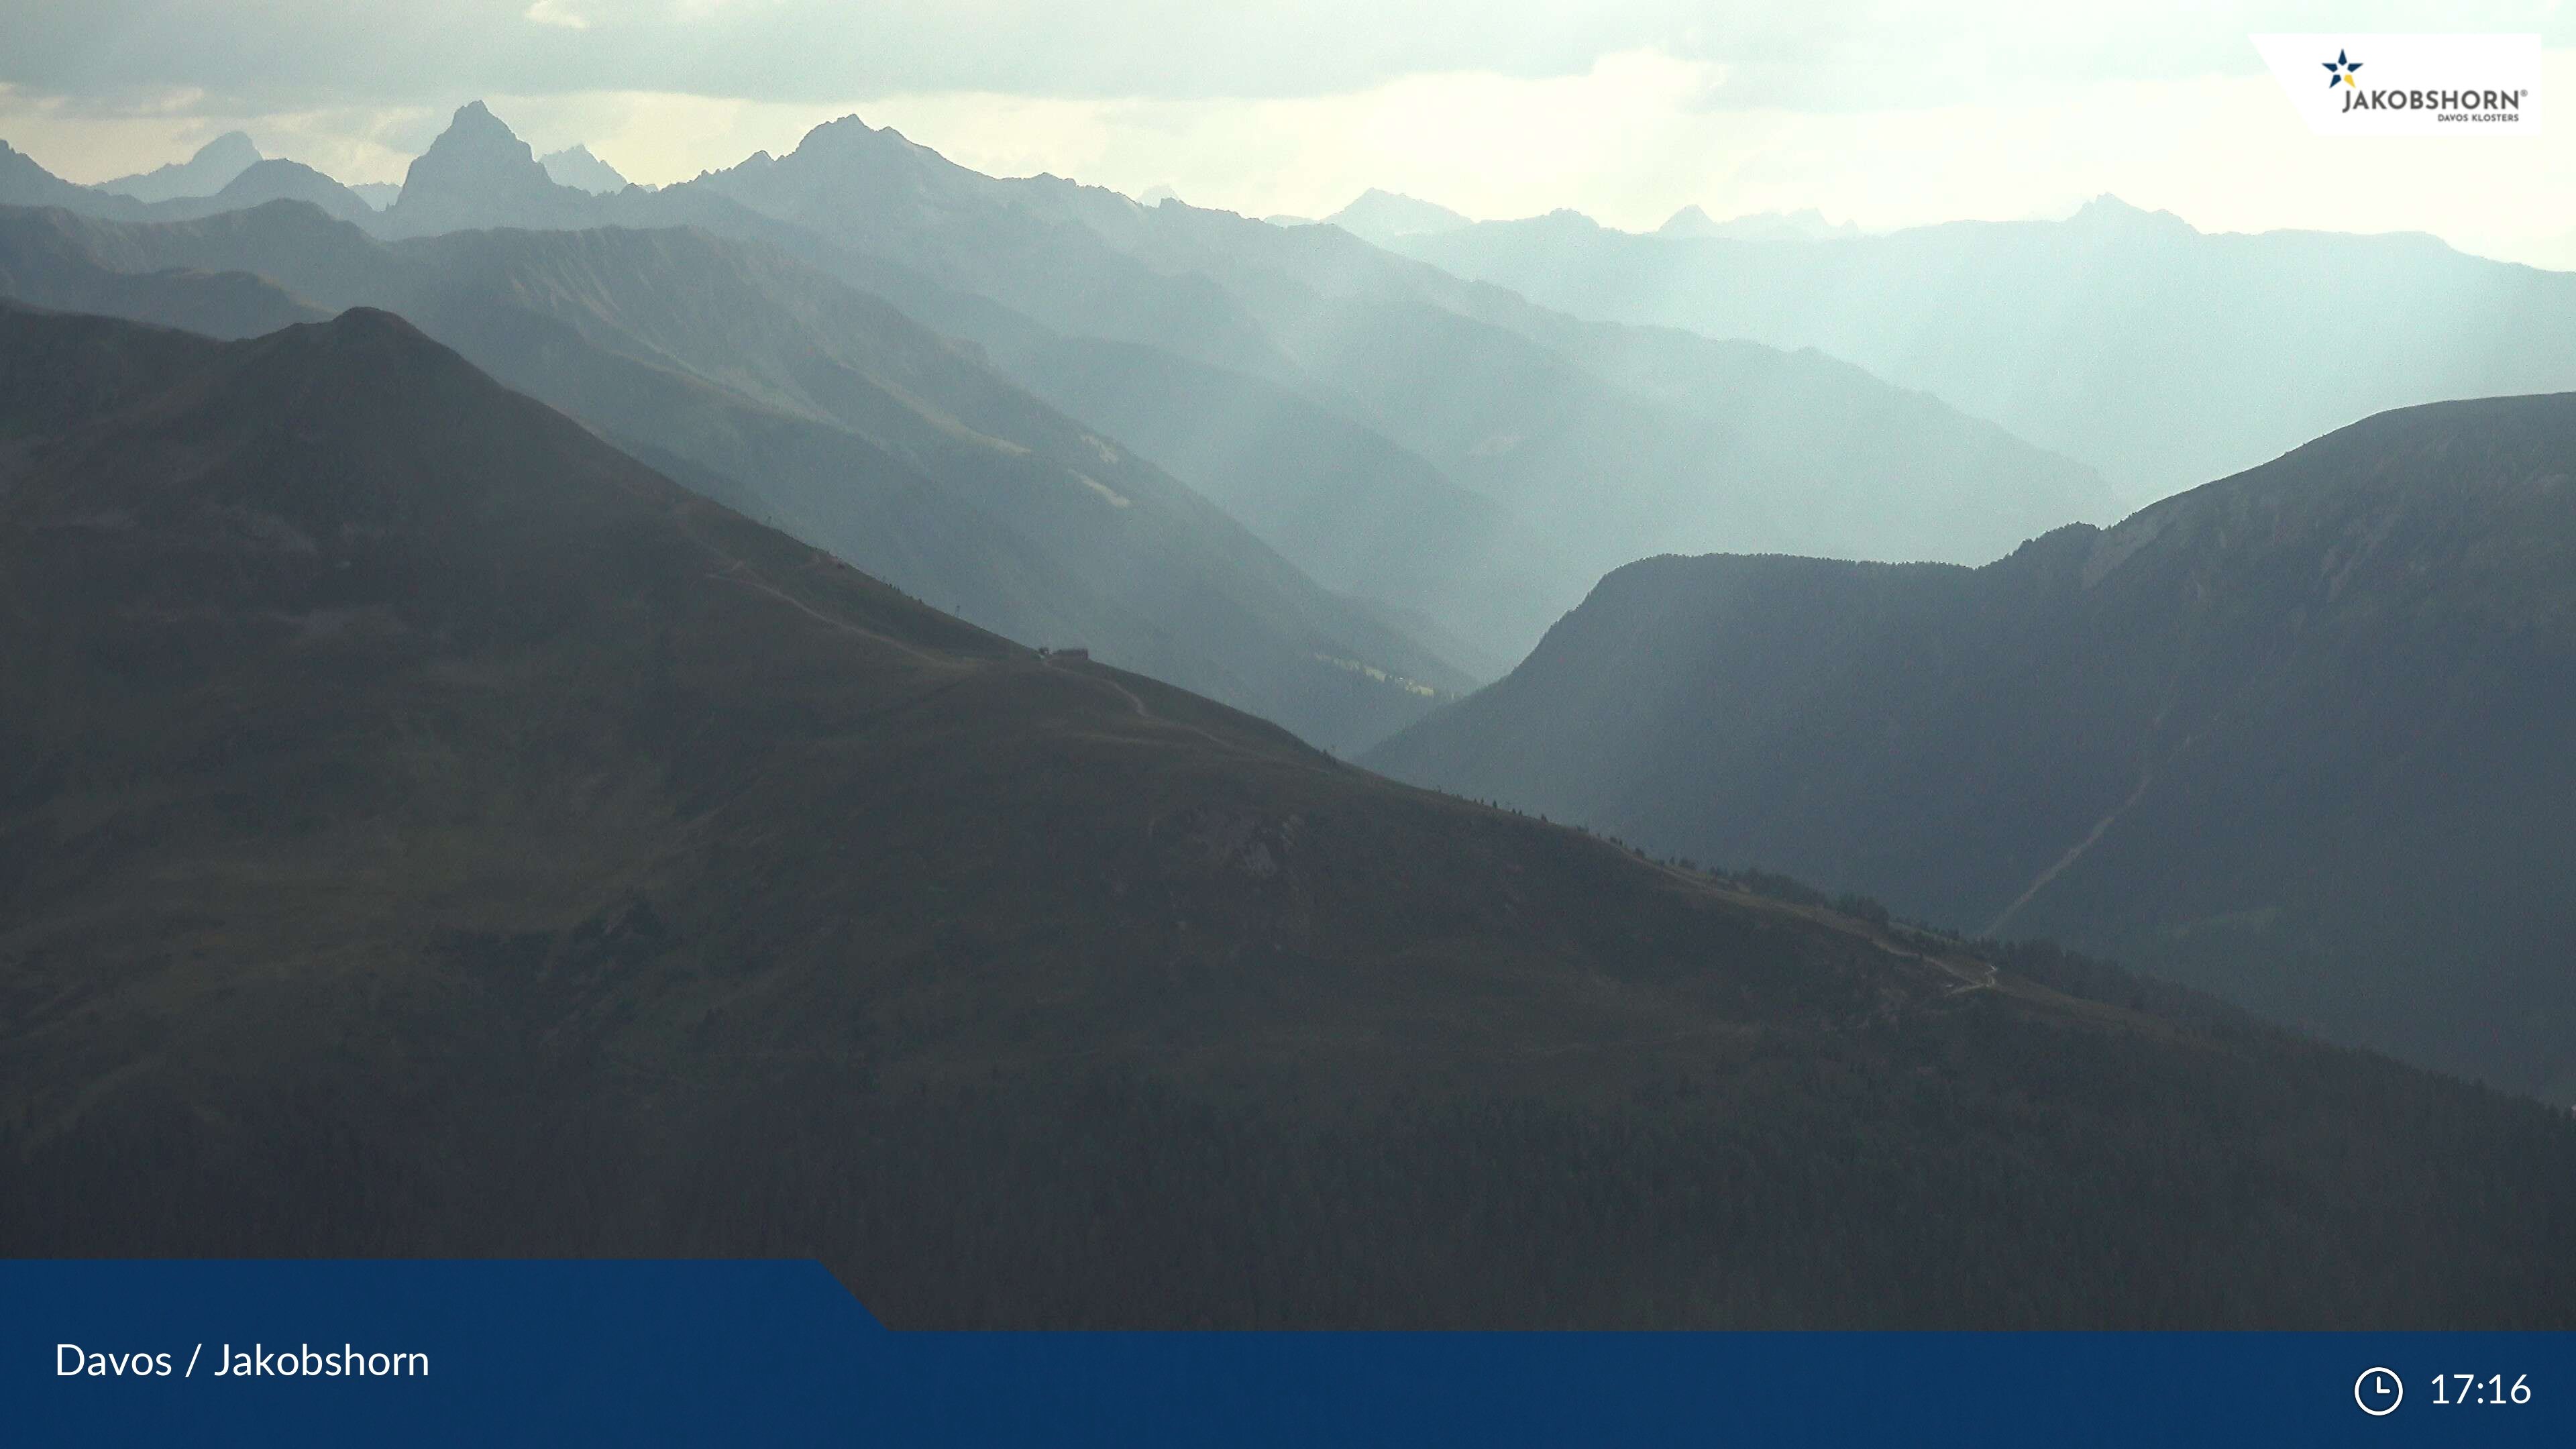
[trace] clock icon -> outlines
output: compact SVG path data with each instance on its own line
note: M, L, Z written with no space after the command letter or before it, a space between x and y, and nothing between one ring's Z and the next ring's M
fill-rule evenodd
M2377 1418L2394 1412L2403 1401L2403 1386L2397 1373L2385 1367L2373 1367L2363 1372L2355 1382L2353 1393L2356 1403L2364 1413Z

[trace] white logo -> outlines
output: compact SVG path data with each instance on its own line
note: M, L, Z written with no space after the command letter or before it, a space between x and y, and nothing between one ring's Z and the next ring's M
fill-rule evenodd
M2410 35L2325 33L2250 37L2284 92L2315 134L2335 136L2450 135L2505 136L2538 134L2541 45L2539 35Z

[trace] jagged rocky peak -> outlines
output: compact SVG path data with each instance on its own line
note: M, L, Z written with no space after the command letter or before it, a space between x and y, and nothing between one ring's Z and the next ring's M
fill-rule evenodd
M2069 224L2101 230L2122 229L2147 231L2192 232L2197 229L2170 211L2142 209L2110 193L2102 193L2084 204L2070 219Z
M624 175L589 150L585 143L576 144L540 158L540 165L556 183L594 194L610 194L624 190L630 183Z
M387 215L397 232L410 234L477 227L511 226L547 228L594 224L589 193L558 184L538 161L531 147L478 99L460 108L445 131L410 166L401 195Z

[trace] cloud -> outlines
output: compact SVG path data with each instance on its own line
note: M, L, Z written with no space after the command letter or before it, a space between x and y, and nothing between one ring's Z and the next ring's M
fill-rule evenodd
M1612 22L1586 27L1555 11L1561 29L1447 49L1494 63L1401 67L1383 58L1441 49L1406 33L1406 6L1369 55L1289 56L1245 94L1218 84L1258 58L1238 54L1186 76L1218 35L1253 34L1232 10L1165 34L1131 22L1156 4L1105 8L1089 22L1091 60L1047 53L1060 13L1007 0L880 1L827 39L845 48L859 31L921 43L987 26L964 59L914 67L883 56L836 89L812 69L795 85L653 86L579 57L647 35L760 36L814 13L803 0L537 0L590 23L585 32L532 20L514 0L494 13L517 38L496 65L523 84L474 85L479 62L427 55L388 96L359 78L278 104L195 78L108 82L104 60L84 88L0 87L0 135L78 181L148 169L229 128L348 180L396 180L460 102L482 96L541 153L582 141L631 178L665 183L794 145L812 125L854 111L995 175L1055 172L1137 193L1167 183L1193 202L1250 213L1326 214L1374 184L1492 218L1573 206L1613 225L1646 229L1685 203L1723 214L1813 206L1873 226L2059 213L2104 190L2215 229L2425 230L2488 254L2561 265L2576 257L2576 148L2551 131L2529 145L2358 143L2308 136L2255 57L2232 13L2187 23L2075 8L2038 16L1994 5L1988 32L1914 6L1876 5L1823 21L1804 12L1750 20L1721 3L1651 43L1605 48L1602 41L1663 12L1610 0ZM1099 91L1112 48L1159 84ZM2576 88L2576 49L2550 52L2548 91ZM1282 41L1305 34L1300 16L1273 6L1264 21ZM621 79L587 87L562 82L572 61ZM1495 0L1493 28L1508 29L1518 0Z
M1580 75L1523 80L1483 73L1410 77L1344 95L1248 101L1038 100L969 94L896 95L868 103L863 113L978 169L1005 175L1052 171L1135 193L1166 183L1193 203L1255 214L1326 215L1372 184L1418 196L1481 218L1523 217L1567 206L1624 229L1647 230L1687 203L1720 215L1811 207L1873 228L2064 214L2104 191L2217 232L2286 228L2428 232L2482 254L2560 266L2576 259L2576 147L2544 135L2532 144L2465 144L2451 137L2360 142L2311 135L2267 74L2105 82L2043 98L1915 103L1901 90L1878 108L1709 107L1705 97L1737 83L1728 66L1645 50L1608 56ZM2576 48L2547 53L2545 91L2576 95Z
M587 31L590 27L590 21L558 0L536 0L524 11L524 18L531 23L578 31Z
M264 154L298 160L346 181L401 181L410 162L446 124L449 112L423 107L326 107L280 111L239 111L209 106L201 96L133 97L118 107L74 104L0 84L0 136L68 180L95 182L180 160L224 131L247 130Z
M1725 68L1701 103L1715 109L1869 110L2066 92L2113 80L2177 80L2255 70L2244 36L2256 30L2411 29L2421 8L2378 0L2177 7L2168 0L2107 0L2085 7L2023 0L1859 0L1827 7L1772 0L1168 0L550 0L89 0L22 3L0 8L0 81L52 95L89 97L195 88L213 105L253 111L335 104L434 104L461 96L641 91L800 105L936 92L1092 100L1281 99L1362 92L1408 76L1471 73L1530 80L1583 75L1604 57L1645 50ZM2445 8L2444 24L2461 29L2538 30L2576 43L2576 25L2545 0L2465 0Z

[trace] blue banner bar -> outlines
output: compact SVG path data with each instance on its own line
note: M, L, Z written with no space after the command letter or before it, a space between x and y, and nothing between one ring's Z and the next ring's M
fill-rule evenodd
M2576 1334L1051 1334L887 1332L819 1265L790 1262L23 1262L0 1263L0 1440L12 1443L831 1443L1538 1444L1662 1443L2567 1445L2576 1441Z

